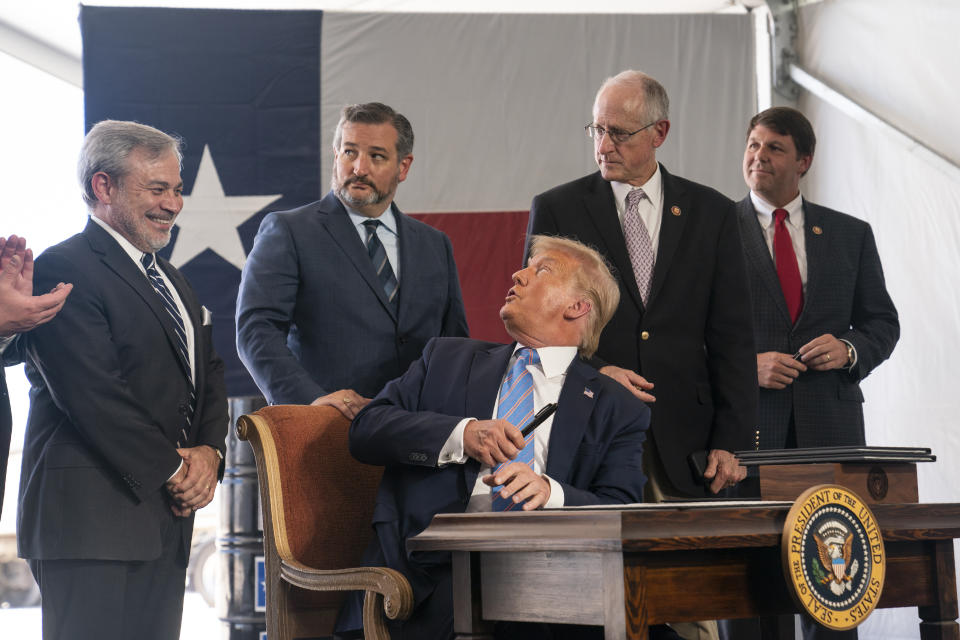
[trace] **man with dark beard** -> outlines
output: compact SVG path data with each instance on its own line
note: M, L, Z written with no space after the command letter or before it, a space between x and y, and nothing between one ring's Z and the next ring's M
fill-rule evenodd
M450 240L442 232L402 214L392 202L399 183L405 180L413 160L413 130L407 118L382 103L344 106L334 136L334 167L330 192L321 200L290 211L271 213L264 218L244 268L237 303L237 344L240 357L270 404L313 404L334 406L351 419L388 381L401 375L420 355L428 339L438 336L467 336L467 324Z

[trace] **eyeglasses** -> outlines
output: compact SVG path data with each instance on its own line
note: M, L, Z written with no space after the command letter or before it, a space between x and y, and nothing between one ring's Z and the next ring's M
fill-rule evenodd
M588 124L584 127L587 137L599 142L605 134L616 144L620 144L625 142L632 136L656 124L660 120L656 120L634 131L630 132L622 131L618 129L606 129L600 126L592 124Z

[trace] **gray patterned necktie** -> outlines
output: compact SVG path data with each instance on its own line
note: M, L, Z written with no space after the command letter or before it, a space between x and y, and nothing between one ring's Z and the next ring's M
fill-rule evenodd
M654 263L654 254L651 240L648 230L639 213L638 208L640 200L647 197L642 189L638 188L629 192L626 199L626 209L623 220L624 235L636 282L643 302L646 307L648 299Z

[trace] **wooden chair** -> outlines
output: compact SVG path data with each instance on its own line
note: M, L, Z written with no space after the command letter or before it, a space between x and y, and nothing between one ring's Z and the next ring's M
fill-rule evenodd
M266 407L237 419L238 438L248 441L254 449L262 504L267 598L266 623L269 640L331 635L338 610L350 590L365 590L363 617L366 640L389 640L384 615L392 619L407 619L413 604L412 589L403 574L387 567L359 567L360 557L372 534L371 520L375 494L383 469L361 464L350 456L347 443L349 422L333 407L279 405Z

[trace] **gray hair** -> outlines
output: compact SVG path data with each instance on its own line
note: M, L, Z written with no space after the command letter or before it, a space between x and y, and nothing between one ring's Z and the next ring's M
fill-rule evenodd
M92 178L96 173L103 172L119 183L129 172L127 157L136 149L143 150L152 161L171 151L176 154L178 163L182 161L182 140L150 126L130 121L105 120L94 125L85 137L81 150L78 163L78 177L82 190L82 196L88 207L92 209L98 201L92 187Z
M607 78L601 86L597 93L597 99L607 87L618 85L635 90L636 98L623 105L625 109L636 114L637 119L645 123L669 119L669 100L666 90L655 78L637 70L625 70L614 76Z
M333 145L335 151L339 151L342 137L342 128L345 123L379 124L388 123L394 127L398 135L396 146L398 161L411 154L414 146L414 135L412 126L408 119L389 106L378 102L346 105L342 110L340 119L337 124L335 129Z
M591 309L587 317L587 326L580 338L578 349L581 356L589 358L596 352L602 331L617 309L620 298L619 286L612 274L606 259L594 249L573 239L544 235L533 235L530 241L530 258L545 251L556 251L569 256L580 264L580 268L571 273L571 285L577 293L590 301Z

